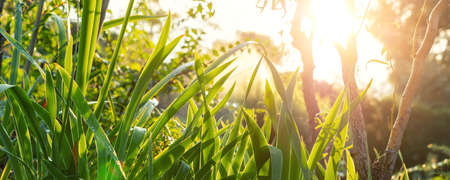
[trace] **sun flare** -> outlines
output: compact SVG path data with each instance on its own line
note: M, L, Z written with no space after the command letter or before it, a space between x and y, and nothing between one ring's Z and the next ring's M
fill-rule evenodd
M382 79L387 78L387 71L386 67L377 65L371 65L367 66L367 62L371 59L383 59L381 53L382 46L364 27L363 17L369 2L368 0L360 0L354 2L354 8L349 8L345 0L319 0L311 2L310 11L310 16L303 19L302 29L307 32L312 32L313 36L313 47L314 61L316 68L314 76L320 80L325 80L329 82L340 82L341 78L339 77L340 71L340 62L340 57L332 43L337 43L345 47L347 40L351 37L352 33L357 33L358 68L363 71L356 71L361 75L359 80L363 83L368 82L371 78ZM286 66L294 66L292 64Z
M346 44L345 43L354 30L355 23L357 19L349 10L350 9L346 7L346 3L342 0L320 0L316 1L313 1L311 5L311 13L312 17L313 29L314 33L322 40L337 42L342 44Z

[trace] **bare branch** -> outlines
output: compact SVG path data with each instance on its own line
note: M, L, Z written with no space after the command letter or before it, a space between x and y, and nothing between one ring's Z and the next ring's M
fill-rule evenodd
M32 56L34 52L34 48L37 41L37 36L40 25L41 17L42 17L42 13L44 2L46 0L40 0L39 3L38 10L36 16L36 18L34 22L34 26L32 32L32 36L30 44L28 47L28 51L31 56ZM30 69L30 61L26 61L26 63L24 67L25 72L28 74Z
M398 151L400 147L405 130L407 126L411 111L414 98L417 94L421 79L424 72L424 65L426 57L427 57L437 35L440 16L444 12L448 5L448 0L440 0L434 7L429 17L425 37L423 40L421 45L417 51L413 60L412 70L408 81L401 98L396 120L391 131L388 143L384 154L375 164L374 171L377 176L376 179L389 179L392 175Z

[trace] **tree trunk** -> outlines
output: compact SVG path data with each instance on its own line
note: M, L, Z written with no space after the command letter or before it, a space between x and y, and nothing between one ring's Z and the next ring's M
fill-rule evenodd
M368 179L369 174L368 174L370 162L370 159L368 155L367 142L367 134L366 136L364 117L361 105L361 102L351 113L349 123L350 125L351 139L353 146L350 150L352 156L354 160L355 166L360 179ZM350 92L350 102L358 98L359 94L355 78L355 68L357 60L356 37L355 33L348 41L347 45L345 49L336 43L335 45L341 57L341 63L343 82Z
M412 70L408 81L401 98L399 108L396 119L390 134L389 140L384 153L381 158L374 163L374 179L378 179L383 180L391 178L395 165L397 154L400 148L402 139L409 120L414 98L417 94L417 91L420 86L420 81L424 72L424 66L425 60L428 55L438 31L438 27L440 15L444 12L449 3L449 0L440 0L434 7L429 17L425 36L420 47L416 53L413 62Z
M315 96L313 75L314 71L314 64L312 50L312 36L308 37L305 33L301 31L301 23L303 15L302 15L306 9L302 7L308 7L308 2L301 3L298 0L294 17L292 21L291 34L293 38L293 45L300 53L302 58L301 59L303 63L303 72L301 73L302 83L302 89L307 112L308 114L308 123L310 132L308 133L309 137L305 137L308 147L311 148L317 136L319 131L316 127L317 127L317 123L315 120L316 115L320 112Z

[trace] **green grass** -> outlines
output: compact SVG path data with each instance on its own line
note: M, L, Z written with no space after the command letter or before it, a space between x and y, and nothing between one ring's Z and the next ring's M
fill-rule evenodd
M110 86L112 80L120 78L113 75L118 59L118 55L128 22L160 17L130 16L134 1L130 1L124 18L107 22L104 28L121 25L121 31L106 73L99 95L94 106L90 106L86 97L90 87L89 78L97 43L101 0L85 1L82 16L78 51L74 52L71 46L78 37L74 37L58 22L60 44L67 44L67 48L60 48L58 53L65 55L54 63L46 63L43 68L26 52L20 38L20 11L17 11L15 36L11 37L2 27L0 33L14 46L13 64L9 81L0 84L0 92L7 104L0 125L0 157L7 159L1 179L140 179L247 179L255 178L266 179L337 179L339 161L347 161L347 176L357 177L350 154L346 151L348 114L359 101L353 102L348 101L346 90L343 90L326 117L318 137L310 153L306 148L293 117L293 95L296 84L296 72L286 88L275 67L267 57L263 56L257 63L245 92L243 105L251 91L256 74L262 63L266 63L270 69L275 89L266 81L265 94L264 124L261 128L256 121L255 109L248 109L240 105L231 123L224 123L215 119L217 112L225 107L234 90L234 85L229 89L225 89L225 95L218 103L214 103L233 73L232 64L239 64L238 60L229 58L233 53L250 45L259 44L250 41L239 44L207 65L200 56L178 67L149 88L152 75L157 73L162 63L182 39L182 35L169 41L171 21L170 12L167 17L157 44L142 69L127 103L124 113L110 112L117 121L110 119L102 119L102 114L109 112L105 104L106 98L113 105L110 93L114 91ZM155 109L145 104L176 76L192 67L196 77L158 116L150 113ZM20 53L35 66L33 70L39 72L44 84L46 106L42 104L27 93L29 88L18 85L16 81L20 60ZM168 123L176 120L175 114L188 103L188 113L186 122L180 122L183 134L159 152L153 152L160 134L167 129ZM331 143L333 148L324 167L321 163L324 159L325 147ZM270 135L275 133L275 141L270 141ZM363 99L366 90L360 95ZM146 114L140 112L151 111Z

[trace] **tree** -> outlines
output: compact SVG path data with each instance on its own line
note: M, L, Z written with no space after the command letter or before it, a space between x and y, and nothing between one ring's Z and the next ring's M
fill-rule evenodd
M424 64L427 57L433 44L438 31L440 16L445 12L448 5L448 0L440 0L434 7L430 14L427 22L427 26L424 38L420 46L417 50L413 58L413 64L410 76L402 95L396 119L390 134L389 140L384 153L381 157L375 161L373 169L374 171L375 179L389 179L392 175L397 155L410 115L414 98L417 94L417 90L420 86L420 82L424 72Z
M311 34L309 35L301 30L302 18L306 16L308 12L308 8L310 3L309 0L299 0L296 4L296 10L295 8L294 18L292 19L291 34L293 38L293 46L300 52L301 56L301 60L303 64L303 70L301 74L302 82L302 88L304 99L305 104L308 115L308 121L310 132L310 138L306 138L310 142L309 144L313 143L317 136L319 131L316 127L317 127L316 116L320 111L315 95L313 73L314 75L314 62L312 48L313 35Z

